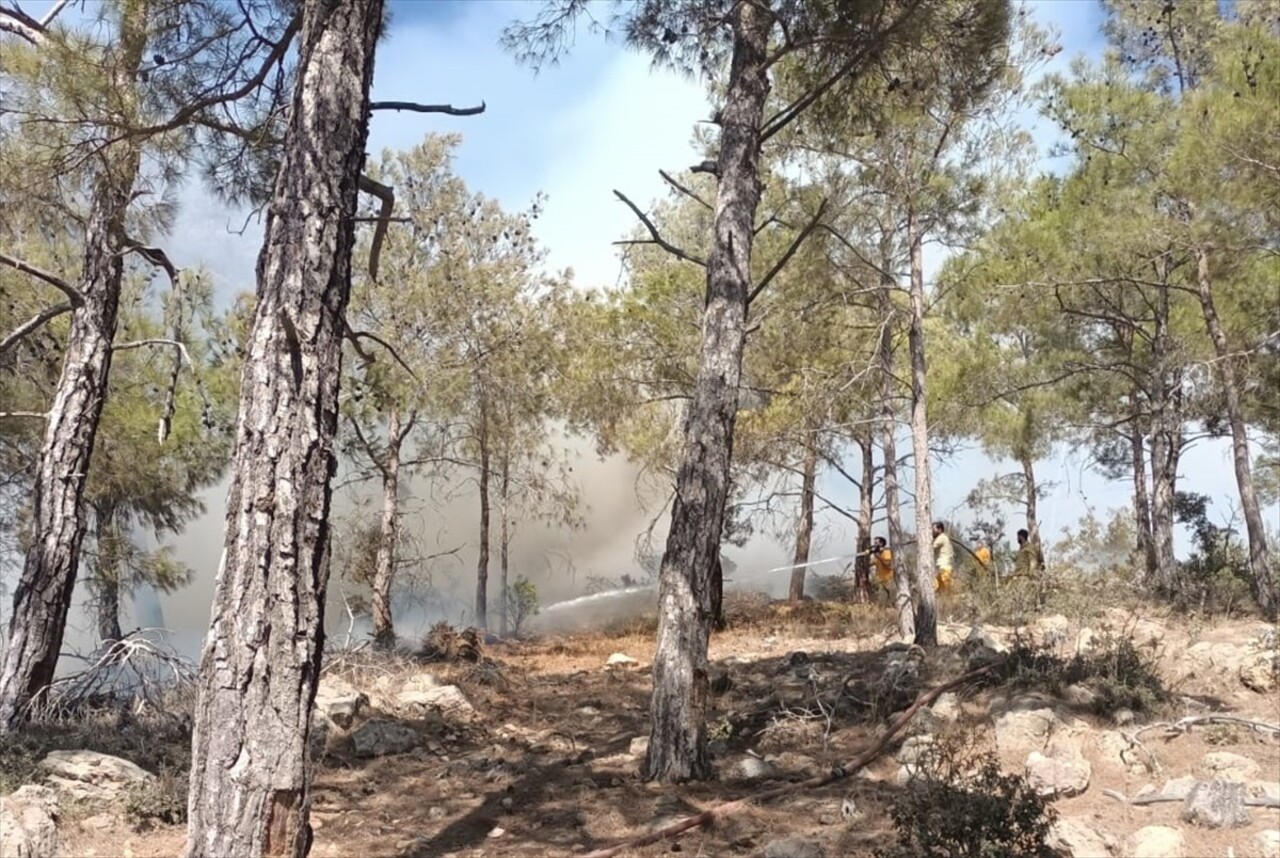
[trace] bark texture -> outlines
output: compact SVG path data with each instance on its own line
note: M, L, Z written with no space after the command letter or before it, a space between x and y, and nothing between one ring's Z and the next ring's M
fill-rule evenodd
M926 398L926 377L927 373L924 326L925 306L922 241L915 215L909 212L907 218L907 236L910 252L910 287L911 313L909 331L909 347L911 362L911 427L915 482L916 567L915 571L916 599L914 643L930 648L937 645L937 625L935 595L935 565L931 543L932 520L931 475Z
M16 590L0 684L0 733L18 729L25 719L29 700L52 681L60 652L87 525L84 495L95 440L107 392L122 281L122 246L126 215L139 168L139 151L127 144L109 154L95 183L86 231L82 275L78 286L85 299L73 312L62 369L49 414L33 491L31 528L32 538ZM121 41L134 47L123 62L138 67L145 38L145 21L135 21Z
M510 451L504 451L500 469L500 506L499 510L500 522L500 591L501 595L499 603L500 617L499 634L504 637L509 634L509 550L511 539L509 500L510 492Z
M1132 461L1134 488L1134 509L1137 547L1143 559L1145 580L1154 581L1156 574L1156 559L1152 532L1150 496L1145 452L1146 446L1146 438L1142 426L1139 393L1135 390L1131 395L1133 404L1132 426L1129 437Z
M789 591L789 602L796 605L803 597L805 579L810 553L814 520L814 498L818 456L816 448L811 445L806 451L803 466L800 506L793 557L794 568L791 573Z
M712 616L708 576L718 556L730 475L730 464L746 325L754 220L761 192L759 173L761 125L769 88L766 64L767 40L773 23L767 2L736 3L731 14L733 53L725 99L719 114L721 134L712 246L707 265L707 285L699 369L686 419L684 448L678 474L671 523L660 572L657 647L654 661L650 741L644 768L645 779L669 782L707 778L712 772L706 748L707 648Z
M1275 618L1277 611L1276 596L1265 529L1252 476L1247 433L1236 370L1236 364L1217 313L1213 293L1209 257L1206 249L1198 248L1196 252L1198 293L1207 330L1213 342L1217 359L1216 365L1222 384L1232 436L1233 464L1248 536L1251 579L1255 597L1263 611L1269 618Z
M874 472L872 432L869 430L858 439L862 465L862 482L859 488L858 547L858 556L855 561L855 599L859 604L871 601L871 559L869 553L872 541Z
M397 560L399 511L398 506L399 475L404 431L399 410L393 406L388 415L387 437L388 443L387 454L381 468L383 505L381 513L378 551L376 555L372 587L372 615L375 646L386 649L394 647L396 640L392 611L391 598Z
M363 165L375 44L382 20L383 0L307 0L303 4L299 64L292 105L258 267L258 303L247 349L226 518L225 551L215 586L211 623L202 654L199 700L195 714L188 808L187 858L305 856L310 848L311 716L323 649L323 611L330 564L329 519L345 312L348 304L358 179Z
M1169 260L1162 257L1156 265L1159 286L1153 308L1154 324L1152 341L1151 398L1152 417L1151 421L1152 531L1155 572L1154 586L1165 594L1173 590L1176 565L1174 549L1174 506L1178 466L1184 440L1181 380L1181 371L1173 366L1173 344L1170 332L1170 309Z

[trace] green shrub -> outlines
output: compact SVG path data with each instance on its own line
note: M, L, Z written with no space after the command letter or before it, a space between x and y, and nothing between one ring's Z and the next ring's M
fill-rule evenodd
M880 858L1056 858L1057 854L1045 842L1055 814L1021 776L1002 774L995 759L988 755L972 761L956 746L943 745L925 762L920 773L907 784L888 809L896 830L896 842L874 853Z
M1081 685L1093 692L1092 713L1102 717L1111 717L1124 708L1137 714L1157 714L1171 702L1172 696L1158 672L1154 652L1137 648L1128 638L1120 638L1103 647L1065 659L1046 648L1036 648L1020 642L1006 656L991 681L1016 687L1032 688L1060 695L1070 685Z

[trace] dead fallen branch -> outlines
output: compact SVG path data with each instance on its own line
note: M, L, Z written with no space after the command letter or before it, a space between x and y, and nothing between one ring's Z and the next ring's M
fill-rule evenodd
M1145 732L1165 727L1164 738L1172 738L1187 733L1191 727L1200 724L1228 724L1249 727L1252 731L1280 736L1280 725L1244 718L1238 716L1216 714L1218 715L1188 716L1173 722L1157 722L1144 726L1133 733L1132 741L1136 742L1137 736Z
M1107 796L1126 804L1137 806L1166 802L1178 802L1183 804L1186 800L1186 796L1157 794L1131 797L1112 789L1103 789L1102 793ZM1242 800L1242 804L1249 807L1280 808L1280 798L1265 797L1247 797Z
M896 736L922 708L930 704L943 694L967 684L993 670L1000 662L993 662L920 694L917 698L888 728L875 744L855 757L825 774L815 776L806 780L781 786L718 805L648 833L587 854L584 858L611 858L625 851L675 837L688 830L701 827L755 803L768 801L795 792L822 787L855 774L879 756Z

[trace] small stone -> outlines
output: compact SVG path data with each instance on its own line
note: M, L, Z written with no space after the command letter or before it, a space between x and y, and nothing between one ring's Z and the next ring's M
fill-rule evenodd
M1130 710L1126 708L1116 709L1112 716L1114 723L1120 726L1125 726L1134 722L1136 718L1135 714Z
M500 803L502 808L505 810L510 810L514 807L514 802L511 797L507 796L502 798Z
M577 711L578 714L589 717L598 715L600 714L598 709L592 706L582 706Z
M1187 858L1185 837L1180 830L1167 826L1154 825L1145 827L1133 833L1129 839L1128 855L1132 858Z
M438 805L433 805L428 810L427 814L429 819L433 821L438 821L442 819L446 816L446 812L444 808Z
M629 756L636 757L646 756L650 740L648 736L638 736L631 740L628 747Z
M1259 832L1256 836L1255 841L1259 855L1263 858L1280 858L1280 830L1269 829Z
M1084 627L1078 633L1076 645L1076 652L1079 654L1086 654L1092 651L1096 647L1097 637L1092 628Z
M1165 784L1161 791L1161 795L1166 797L1184 799L1188 797L1195 786L1197 782L1193 776L1186 776L1170 780Z
M606 667L631 667L639 664L638 660L618 651L609 656L606 662Z
M488 837L494 839L504 836L506 832L501 826L496 826L488 833Z
M933 714L943 723L951 723L957 721L961 714L961 709L957 695L953 692L949 692L940 696L930 708Z
M757 757L745 756L732 766L731 773L731 778L739 780L758 780L774 778L778 774L776 769L771 763Z
M369 758L403 753L413 750L419 743L420 737L416 731L398 722L375 718L365 722L351 734L351 748L356 757Z
M1242 827L1249 824L1250 819L1248 811L1244 805L1245 789L1243 783L1223 781L1199 782L1192 789L1186 800L1182 815L1185 821L1211 828Z

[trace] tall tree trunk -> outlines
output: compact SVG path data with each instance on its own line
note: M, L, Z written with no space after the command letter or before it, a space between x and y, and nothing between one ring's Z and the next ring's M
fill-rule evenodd
M1037 504L1038 498L1038 487L1034 467L1034 462L1028 452L1024 449L1019 457L1021 467L1023 472L1025 489L1026 523L1030 541L1034 543L1039 541Z
M858 547L858 556L855 562L855 600L861 604L871 601L870 579L871 575L871 559L868 553L871 547L874 512L873 505L874 469L872 432L868 430L858 437L862 467L862 481L859 488Z
M324 637L323 618L330 563L330 508L345 316L349 298L358 181L364 161L375 44L382 22L383 0L306 0L302 5L300 54L293 101L258 265L258 300L243 373L223 559L215 585L211 622L203 651L192 743L186 854L190 858L305 856L310 848L312 706L319 678Z
M1134 506L1137 546L1144 560L1144 581L1151 586L1155 584L1157 567L1151 519L1151 507L1145 451L1146 437L1142 428L1138 393L1136 389L1131 395L1133 399L1133 420L1129 437L1129 443L1131 448L1134 485Z
M487 604L487 593L490 556L490 534L491 506L489 493L491 470L490 445L487 406L482 395L480 407L479 461L478 487L480 508L479 537L475 602L475 621L477 626L482 629L488 629Z
M121 574L120 540L122 536L117 520L114 504L103 504L96 512L96 529L97 557L92 588L94 595L94 611L96 615L97 635L100 647L105 650L111 643L121 640L123 636L119 621L120 609Z
M733 53L725 99L718 116L721 129L712 249L707 264L707 296L703 315L700 365L686 419L685 438L670 527L660 572L657 647L654 661L650 740L644 768L646 779L667 782L707 778L712 772L706 749L707 648L712 616L708 577L718 557L727 495L745 333L755 215L761 192L759 170L761 125L769 88L766 64L767 41L773 23L767 2L737 3L732 9Z
M806 449L803 467L799 515L793 557L794 567L791 572L789 592L789 602L796 605L803 597L806 572L811 547L814 517L814 497L818 457L816 445L811 443Z
M912 311L909 332L909 345L912 372L911 377L912 399L911 423L915 481L915 499L914 504L917 541L915 580L917 592L914 642L926 648L937 645L937 625L935 595L935 566L930 535L932 528L931 474L926 399L926 363L924 326L925 304L922 252L922 238L914 212L909 212L907 218L907 238L910 251L910 294Z
M505 636L509 634L509 548L511 540L509 506L510 472L510 450L504 451L500 467L500 585L501 589L500 610L500 635Z
M891 273L893 263L891 239L887 232L882 239L880 248L881 286L878 295L878 305L881 316L881 329L879 355L882 388L881 397L881 443L884 459L885 502L894 572L895 602L900 637L905 641L913 640L915 635L915 622L910 581L901 556L903 540L898 484L896 441L897 424L895 407L896 385L893 339L893 322L896 312L892 300L893 278Z
M1169 330L1170 314L1169 260L1163 256L1156 264L1159 285L1154 306L1154 328L1152 340L1152 386L1156 394L1152 397L1151 444L1153 554L1155 559L1157 588L1167 593L1173 589L1176 560L1174 550L1174 504L1178 463L1182 442L1179 374L1169 365L1173 346Z
M388 441L387 455L382 468L382 487L383 503L381 516L378 548L375 560L372 593L372 607L374 643L377 648L390 649L394 647L396 640L392 614L391 597L397 560L398 526L399 519L398 502L399 475L403 437L400 410L393 405L388 415L387 437Z
M127 211L141 162L138 149L131 141L109 151L94 186L86 232L83 268L79 288L85 300L72 314L62 369L49 412L33 489L30 545L15 593L0 684L0 734L20 728L32 697L53 680L78 571L79 559L86 528L84 492L102 410L107 396L122 279L122 245ZM145 40L146 10L139 5L126 5L122 39L124 68L138 69Z
M1212 290L1208 252L1202 248L1196 248L1198 292L1207 330L1213 342L1217 359L1216 365L1222 382L1232 437L1233 464L1249 541L1250 568L1254 594L1265 615L1274 619L1278 610L1265 529L1252 477L1248 440L1236 371L1236 364L1218 316Z

